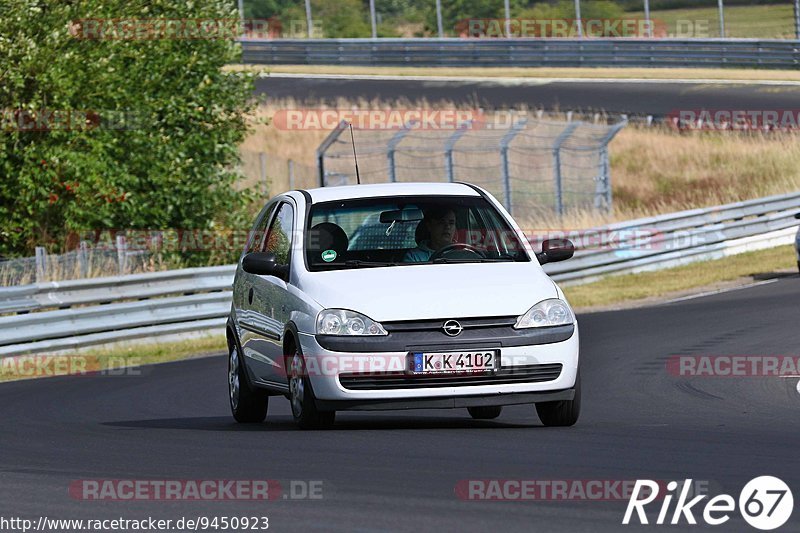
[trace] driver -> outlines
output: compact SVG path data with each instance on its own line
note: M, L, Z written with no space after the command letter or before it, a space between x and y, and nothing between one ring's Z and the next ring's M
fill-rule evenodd
M453 243L456 231L456 216L454 210L449 207L435 207L425 210L423 220L419 223L422 227L423 235L427 234L429 238L424 238L418 241L418 246L408 251L404 258L404 262L424 262L429 261L431 256L438 250Z

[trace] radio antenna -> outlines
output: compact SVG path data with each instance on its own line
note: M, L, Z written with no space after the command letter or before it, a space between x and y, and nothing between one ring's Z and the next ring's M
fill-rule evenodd
M357 158L356 149L354 138L353 129L352 123L349 123L349 127L351 136L351 140L353 151L355 167L357 182L360 186L360 177Z

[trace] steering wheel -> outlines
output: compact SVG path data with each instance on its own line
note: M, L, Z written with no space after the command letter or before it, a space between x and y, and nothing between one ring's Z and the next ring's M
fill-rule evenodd
M481 251L470 245L462 243L456 243L445 246L432 254L429 260L433 261L442 257L454 251L460 251L469 253L481 259L485 257Z

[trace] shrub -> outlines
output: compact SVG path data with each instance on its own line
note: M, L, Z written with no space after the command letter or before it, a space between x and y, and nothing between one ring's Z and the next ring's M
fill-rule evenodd
M74 3L57 0L5 0L0 21L0 107L4 118L0 141L0 255L31 255L34 245L46 245L51 251L62 252L71 233L102 229L188 228L211 229L239 224L246 196L233 190L240 145L247 131L245 116L251 107L252 81L248 74L223 71L222 66L240 60L240 47L231 39L76 39L74 21L82 19L236 19L235 3L221 0L196 0L187 3L164 0L83 0ZM89 126L52 127L44 131L19 130L19 119L26 114L40 116L43 109L76 117L89 110Z

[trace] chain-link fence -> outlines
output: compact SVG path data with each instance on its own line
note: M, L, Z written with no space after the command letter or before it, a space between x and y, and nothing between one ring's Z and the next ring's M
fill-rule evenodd
M36 247L35 257L17 258L0 262L0 286L11 286L42 282L140 273L160 270L162 266L156 264L153 254L146 250L129 250L124 237L120 236L111 246L93 247L87 242L81 242L77 249L61 254L47 254L45 247Z
M511 213L565 214L574 210L595 210L610 211L612 199L608 149L608 143L627 122L623 121L612 125L594 124L579 121L561 122L523 118L504 128L472 128L469 123L451 131L415 129L413 123L396 130L354 131L361 183L428 181L464 181L484 187L497 197ZM320 146L317 153L320 183L325 186L356 183L352 143L343 121Z
M270 153L248 150L241 150L242 164L241 171L245 178L238 186L249 189L266 198L271 197L289 190L319 187L318 171L315 167Z

